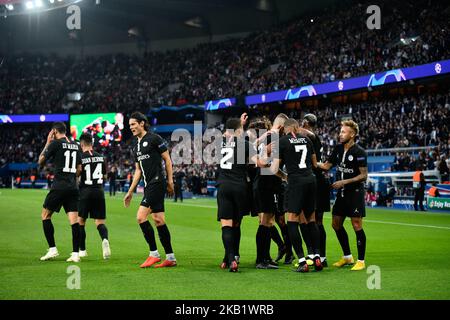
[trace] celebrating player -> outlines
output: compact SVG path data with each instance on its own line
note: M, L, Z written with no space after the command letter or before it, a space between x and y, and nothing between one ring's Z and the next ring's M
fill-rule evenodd
M343 225L345 218L350 217L353 228L356 234L358 254L358 260L351 270L356 271L365 269L365 264L366 236L362 227L363 217L365 217L364 184L368 175L366 152L355 142L359 132L358 124L352 120L347 120L342 122L339 138L341 144L337 145L334 149L328 160L323 164L319 163L318 167L324 170L329 170L332 166L337 166L336 181L331 185L334 189L338 190L332 212L333 219L332 224L344 254L342 258L332 265L338 267L353 264L354 260L350 250L348 235Z
M105 200L103 186L103 180L106 174L106 160L102 155L94 151L92 147L93 138L90 134L84 133L80 136L80 142L83 153L81 157L82 163L82 171L80 179L80 185L79 220L81 234L80 239L80 257L87 256L86 246L85 242L86 238L85 226L86 220L90 217L94 219L102 241L103 259L109 259L111 252L108 237L108 231L105 224L106 212Z
M299 259L299 265L296 272L309 272L302 246L302 242L299 230L299 216L303 216L308 223L308 227L312 240L314 252L314 265L316 271L322 271L322 266L318 247L319 233L315 220L315 204L316 182L312 169L317 163L314 148L310 139L305 135L298 133L299 129L298 121L292 119L287 119L284 125L284 136L280 138L278 148L273 149L274 157L271 167L273 173L278 172L281 164L284 163L287 171L288 185L288 226L289 236L295 251Z
M166 255L166 259L161 264L155 265L156 268L161 267L172 267L177 265L176 259L172 249L170 233L165 221L164 199L166 190L170 196L174 194L174 189L172 165L171 159L165 143L161 137L148 131L149 126L147 118L141 112L134 112L130 117L129 122L130 128L133 134L137 139L137 143L133 149L133 153L135 158L135 172L132 183L124 199L125 208L129 206L134 192L142 176L144 181L144 196L137 213L137 221L150 248L150 255L140 267L143 268L149 267L161 261L157 247L153 228L148 220L150 213L157 228L160 240L164 248ZM162 161L164 159L167 178L167 185L163 174Z
M49 246L47 253L39 259L42 261L50 260L58 256L59 254L55 244L54 233L54 228L51 219L54 212L59 212L62 206L67 214L72 231L72 240L73 250L71 256L66 260L69 262L80 262L79 252L80 228L78 221L78 211L79 191L76 182L76 176L80 174L81 170L81 153L78 145L67 138L65 124L61 122L55 122L47 138L46 144L39 157L38 163L41 167L48 161L52 160L54 167L55 178L50 191L45 198L41 215L42 217L44 233Z

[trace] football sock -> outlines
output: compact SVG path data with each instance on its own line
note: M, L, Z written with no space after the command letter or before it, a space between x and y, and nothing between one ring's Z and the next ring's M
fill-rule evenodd
M311 222L307 224L307 225L310 237L314 255L316 256L320 256L320 248L319 250L320 244L320 232L318 227L316 223L315 222Z
M161 243L163 246L166 254L174 253L173 252L171 244L171 238L169 230L166 224L157 227L158 233Z
M80 232L79 249L82 251L86 250L86 246L85 243L86 237L85 226L80 225Z
M223 228L222 226L222 239L225 250L226 251L227 261L229 264L233 261L235 260L234 247L234 237L232 227L228 226L224 226Z
M326 257L326 234L325 229L323 225L324 224L318 224L318 226L320 234L320 251L321 257Z
M234 239L234 251L236 256L240 256L240 251L239 253L240 245L241 234L241 230L240 226L236 226L238 227L233 227Z
M365 233L363 229L356 231L357 244L358 254L358 260L363 261L364 261L365 256L366 244L366 237Z
M263 242L263 260L266 260L270 261L271 259L270 254L271 234L271 229L272 227L263 226L263 238L262 236Z
M340 244L343 251L344 256L348 256L351 255L351 251L350 251L348 235L344 227L342 226L340 229L336 230L335 231Z
M80 227L79 223L75 223L71 225L72 232L72 236L73 252L77 253L77 255L79 251L80 235Z
M289 236L288 232L288 228L287 224L283 224L285 225L280 226L280 228L283 238L286 249L286 254L287 256L292 255L292 245Z
M157 248L154 231L149 221L145 221L139 225L143 233L144 237L148 244L150 249L150 251L155 251L158 249Z
M269 227L270 229L270 235L272 240L276 243L279 248L282 247L283 247L284 244L282 239L280 235L276 226Z
M99 224L97 227L97 229L102 240L107 239L108 239L108 230L105 224Z
M308 254L313 254L313 249L311 237L309 230L309 229L306 223L301 223L299 224L300 226L301 234L303 237L305 244L307 248Z
M256 235L256 245L257 253L256 262L257 264L263 261L264 259L263 242L264 242L263 238L264 234L263 236L264 231L263 230L264 226L260 225L259 224Z
M45 220L43 220L43 228L46 239L50 248L55 247L54 230L54 228L51 220L49 219Z
M302 246L302 241L299 229L299 224L298 222L288 221L287 224L288 226L289 236L291 240L292 245L299 259L303 257L304 257L304 252Z

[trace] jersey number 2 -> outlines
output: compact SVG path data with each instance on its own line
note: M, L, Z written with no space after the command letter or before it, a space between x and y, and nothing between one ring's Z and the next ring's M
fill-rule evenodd
M65 161L65 165L63 169L62 170L63 172L74 173L76 172L76 161L77 151L70 151L68 150L64 152ZM72 162L71 160L72 158Z
M222 148L221 150L221 154L224 155L220 162L220 167L223 169L232 169L232 162L228 162L228 160L232 158L234 153L234 152L233 148Z
M301 152L301 157L299 165L300 170L301 169L303 169L307 167L306 162L307 151L307 146L305 145L295 145L295 151L297 152Z

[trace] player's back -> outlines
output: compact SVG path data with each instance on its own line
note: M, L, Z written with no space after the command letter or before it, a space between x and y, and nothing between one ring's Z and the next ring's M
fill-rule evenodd
M77 167L81 162L81 157L80 146L66 137L52 141L45 153L45 158L51 161L54 167L54 180L51 189L77 189L76 178Z
M285 164L288 176L296 175L299 176L311 176L313 173L312 169L313 165L312 160L312 156L315 154L314 147L311 141L306 135L299 133L295 134L291 133L280 138L279 149L279 157L282 161Z
M251 147L248 141L242 138L233 137L229 138L224 138L222 144L218 180L218 185L225 183L230 183L247 184L247 167L249 160ZM253 154L255 154L256 150L253 150Z
M106 172L106 160L104 156L97 152L93 151L87 151L81 154L82 167L82 171L80 179L80 188L103 188L103 179Z

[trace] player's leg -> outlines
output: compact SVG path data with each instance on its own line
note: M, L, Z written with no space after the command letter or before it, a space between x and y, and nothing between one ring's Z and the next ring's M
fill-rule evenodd
M352 217L351 219L352 225L356 235L357 244L358 256L358 260L354 267L350 270L357 271L365 269L365 261L366 241L366 237L365 233L363 229L363 218L361 217Z
M414 199L414 207L415 211L418 211L418 206L419 198L420 190L417 188L415 188L414 191L415 192Z
M151 212L151 208L141 205L138 210L137 215L137 222L140 227L144 237L149 246L150 253L148 258L146 260L140 267L143 268L149 267L158 262L161 261L159 253L157 249L155 234L153 228L148 220L148 216Z
M82 257L87 257L86 244L86 230L85 232L86 219L82 217L79 214L78 219L78 221L80 229L80 233L79 250L79 256Z
M111 251L108 236L108 230L105 223L105 219L95 219L95 223L100 236L102 240L102 244L103 258L105 259L109 259L111 255Z
M323 218L324 212L322 211L316 211L316 222L319 229L320 237L320 254L322 263L324 267L327 267L326 252L326 232L323 223Z
M232 229L233 227L234 245L235 259L237 263L238 265L240 261L240 250L241 230L241 224L242 220L240 218L239 220L235 220L234 219Z
M71 255L66 261L71 262L79 262L80 260L79 254L80 248L80 226L78 220L78 209L75 210L67 212L67 215L72 232L72 243L73 249Z
M313 256L312 260L316 271L321 271L323 268L320 257L320 232L317 224L315 218L315 212L308 212L314 208L310 207L308 211L306 208L302 213L302 214L307 222L308 231L311 238L311 243L313 252ZM305 214L306 211L306 216Z
M230 272L236 272L238 269L237 262L235 261L234 242L233 221L232 219L221 219L220 222L221 222L222 232L222 240L227 258L227 263L229 267Z
M274 214L270 213L261 213L261 221L260 225L261 233L261 238L260 247L261 245L260 254L261 255L260 260L261 260L259 264L257 264L256 268L261 269L278 269L278 266L272 260L270 256L271 229L274 225Z
M288 212L288 228L289 236L291 240L294 250L299 260L299 267L298 272L307 272L308 268L305 257L302 245L302 239L300 233L299 226L299 222L298 214L292 212Z
M353 264L354 262L350 249L348 235L343 225L346 216L334 214L336 213L333 207L332 225L333 229L334 229L339 242L343 252L343 256L340 260L333 264L333 266L340 267L345 266L343 265Z
M175 256L172 247L171 240L171 236L168 228L165 221L165 212L152 212L152 218L154 222L158 232L159 237L165 251L166 256L166 260L165 260L160 264L154 267L171 267L177 265Z
M307 222L303 214L298 216L299 220L299 223L301 234L305 243L307 250L308 254L307 258L311 263L307 263L311 265L312 265L312 262L314 256L314 252L313 248L312 241L309 229L307 225Z
M51 218L53 214L53 211L45 208L42 208L41 215L42 222L43 224L43 228L44 234L48 244L49 248L46 254L40 258L41 261L45 261L56 257L59 255L58 251L56 247L54 236L54 228L52 223Z
M285 247L285 259L284 264L291 264L294 259L294 256L292 250L292 245L289 236L288 231L288 227L286 222L285 213L281 213L283 214L277 215L275 220L279 227L281 231L282 236Z

